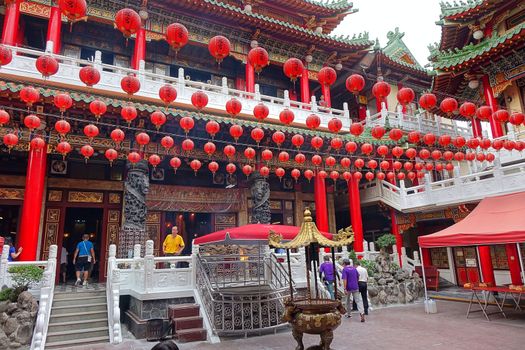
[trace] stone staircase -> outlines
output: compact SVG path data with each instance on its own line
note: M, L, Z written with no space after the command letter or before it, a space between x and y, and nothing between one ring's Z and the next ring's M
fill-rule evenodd
M168 308L168 318L173 321L173 337L180 342L184 342L205 341L207 338L207 333L203 326L203 319L200 315L200 310L199 305L193 304L182 304L178 305L170 305Z
M46 349L62 349L69 348L76 345L84 345L102 343L109 343L109 333L107 315L107 302L105 289L89 289L77 288L73 291L59 292L55 292L48 329L46 344Z

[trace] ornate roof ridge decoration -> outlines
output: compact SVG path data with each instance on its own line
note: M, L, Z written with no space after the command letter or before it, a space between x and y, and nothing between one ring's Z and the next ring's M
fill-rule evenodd
M453 2L440 2L441 12L440 19L450 19L455 20L459 18L463 20L468 20L474 17L492 10L493 8L492 6L504 1L502 0L469 0L465 1L461 0L459 1L454 0Z
M519 36L525 28L525 22L516 26L499 37L496 33L491 37L484 40L477 44L471 43L461 48L457 48L440 51L438 49L435 45L430 45L429 49L431 52L430 60L434 69L444 69L456 66L456 65L465 63L480 55L484 54L504 43L508 40L512 40L515 36Z
M420 64L402 39L406 33L400 32L398 26L392 31L388 31L387 36L388 42L380 51L388 58L394 62L402 66L409 68L414 69L421 72L428 73L428 71L420 65Z

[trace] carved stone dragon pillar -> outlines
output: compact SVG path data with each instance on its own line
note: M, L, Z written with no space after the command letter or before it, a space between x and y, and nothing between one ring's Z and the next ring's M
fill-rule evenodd
M270 188L268 183L265 178L258 173L253 173L250 178L250 188L252 200L252 214L251 223L271 224L271 216L269 199L270 197Z

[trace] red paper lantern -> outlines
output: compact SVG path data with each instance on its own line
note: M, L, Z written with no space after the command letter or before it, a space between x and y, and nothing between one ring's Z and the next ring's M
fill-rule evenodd
M384 127L382 126L376 125L378 126L374 126L371 130L371 135L376 139L381 139L384 135L386 131Z
M59 68L59 64L58 62L53 56L45 54L41 56L37 59L35 63L37 70L41 73L44 78L47 78L57 73Z
M167 150L169 150L174 145L174 141L172 137L168 136L164 136L161 140L161 145Z
M389 138L394 141L396 142L400 140L403 136L403 132L399 129L396 128L392 129L391 129L389 133Z
M258 103L254 108L253 111L253 115L259 120L263 120L268 117L269 113L269 109L266 105L262 103Z
M260 175L264 177L268 177L270 172L270 170L267 166L263 166L261 167L260 167L259 171Z
M390 85L383 81L379 81L374 84L372 88L372 92L376 99L381 100L386 97L390 94L391 89Z
M490 139L481 139L480 142L480 146L481 148L486 150L491 147L492 143Z
M456 152L454 155L454 159L459 162L463 161L465 158L465 154L462 152Z
M232 117L236 117L240 113L242 109L242 105L240 101L235 98L232 98L226 102L226 107L225 107L228 114Z
M265 162L269 162L273 157L273 152L271 150L267 149L266 149L261 152L261 157Z
M414 159L416 156L417 155L417 151L413 148L409 148L405 151L405 155L410 159Z
M385 173L381 172L379 172L376 174L376 178L380 181L383 181L384 180L386 176Z
M207 142L204 146L203 148L205 152L208 156L209 157L215 153L216 149L216 147L214 143L212 142Z
M474 160L476 156L475 153L471 152L467 152L465 157L467 161L472 161Z
M256 47L252 49L251 49L248 54L248 61L254 68L255 72L260 73L265 66L269 65L269 57L268 53L264 48L260 47Z
M287 151L281 151L278 156L278 158L280 162L284 163L288 162L290 157Z
M332 140L331 138L330 144L331 148L337 151L338 151L342 148L343 142L340 138L333 138Z
M229 130L230 134L234 139L236 142L242 136L243 132L243 128L239 125L235 124L236 125L232 125Z
M322 160L321 156L317 155L313 155L315 156L312 156L311 161L316 167L318 167L322 164Z
M409 162L405 162L403 165L403 168L408 172L412 170L414 166L413 163Z
M346 86L347 90L356 95L361 91L362 91L365 86L365 80L361 75L357 74L352 74L347 78L346 82Z
M236 150L234 146L230 145L226 145L223 150L223 153L230 159L232 159L234 156L236 152Z
M440 107L441 111L449 115L450 115L456 111L458 107L458 102L453 98L446 98L440 103Z
M363 125L362 124L358 122L355 122L351 124L350 129L350 133L354 136L358 137L359 136L363 133L364 129Z
M173 169L176 174L177 169L180 167L182 162L181 162L180 158L176 157L172 157L170 160L170 165Z
M2 126L8 123L10 119L10 117L9 113L2 109L0 111L0 126Z
M348 183L352 178L352 174L350 172L346 171L344 172L343 172L342 176L344 180Z
M385 157L388 153L389 152L389 148L388 147L384 145L379 145L381 146L378 146L376 151L378 155L382 156L380 157Z
M498 122L503 123L508 121L509 119L509 112L503 109L500 109L493 113L493 118Z
M423 136L423 142L428 145L430 146L435 144L436 140L436 136L432 133L428 133Z
M111 139L118 145L125 139L125 134L121 129L117 128L113 130L112 131L110 134Z
M129 8L125 8L118 11L115 17L115 22L114 24L115 28L122 32L125 37L128 38L132 35L136 33L141 27L141 19L138 13L133 10Z
M446 135L441 135L438 140L439 144L443 146L444 147L446 147L451 143L452 139L450 135L448 135L444 134Z
M335 83L337 79L337 75L336 70L330 67L326 66L322 68L321 68L319 72L318 73L318 80L321 85L330 86Z
M325 172L327 171L321 170L319 172L318 170L317 176L321 178L322 179L326 179L328 176L329 175Z
M330 156L325 159L325 164L329 167L333 167L336 163L336 159L334 157Z
M476 154L476 159L478 162L482 162L485 161L485 154L481 152L480 152Z
M248 178L253 171L253 170L252 166L248 165L244 165L242 169L242 171L245 175Z
M57 4L62 14L67 17L69 21L74 22L86 17L87 5L85 0L58 0Z
M161 159L157 154L153 154L148 157L148 162L155 168L160 164L161 160Z
M320 117L315 114L310 114L306 119L306 126L311 130L315 130L319 127L321 122Z
M244 151L244 155L247 159L251 160L255 158L256 154L255 150L253 148L249 147L247 147Z
M509 122L513 125L517 126L521 124L525 121L525 116L523 113L515 112L511 114L509 118Z
M499 151L502 147L503 149L503 141L501 140L494 140L492 143L492 148L493 148L497 151Z
M306 158L304 154L300 153L299 153L297 154L296 154L294 158L295 162L297 162L299 164L303 164L306 160Z
M283 176L284 178L285 172L285 170L283 168L279 167L275 169L275 175L281 180Z
M130 125L133 120L137 118L137 111L135 107L130 105L128 105L121 108L121 117Z
M217 162L213 161L211 161L208 165L208 169L213 173L211 174L215 174L219 168L219 164Z
M215 121L212 120L207 122L205 128L207 133L213 138L220 130L220 125Z
M66 155L70 153L72 149L71 145L67 142L65 141L61 141L63 142L58 143L56 147L56 151L59 153L65 158Z
M431 93L424 93L419 99L419 103L420 107L428 111L432 109L436 106L437 102L437 99L435 95Z
M235 164L231 163L230 163L226 165L226 172L231 175L236 172L236 168Z
M436 171L440 172L443 171L444 167L442 163L436 163L435 167Z
M12 54L11 50L4 46L5 45L0 45L0 66L6 65L10 63L12 60Z
M357 181L358 183L362 178L362 173L358 171L357 171L353 173L353 179Z
M462 148L466 143L466 142L465 138L461 136L457 136L453 142L456 147L458 148Z
M282 123L286 125L290 125L294 120L295 117L293 112L287 108L283 110L282 110L279 115L279 118Z
M179 123L180 126L184 131L186 135L188 134L190 130L192 130L195 124L195 123L192 117L188 116L184 116L186 117L182 117Z
M310 182L310 181L314 176L314 172L312 170L308 169L304 171L304 175L306 179Z
M110 163L111 166L113 162L113 161L117 159L118 157L118 153L115 149L111 148L110 148L106 150L104 154L106 158Z
M404 180L406 176L405 173L401 172L397 174L397 179L400 180Z
M252 129L251 134L252 139L258 144L264 137L264 132L261 128L257 127L256 127Z
M430 156L430 151L426 149L421 149L419 152L419 157L424 160L429 158Z
M374 177L374 173L370 172L367 172L365 175L365 179L369 181L372 181L373 180L375 176Z
M385 160L383 161L381 161L379 167L383 170L388 170L390 167L390 162Z
M377 168L378 164L376 160L372 159L368 161L367 166L371 169L373 170Z
M454 153L450 151L446 151L444 152L443 153L443 159L445 159L447 161L451 161L454 157Z
M191 161L190 164L191 169L194 171L196 177L197 171L201 168L201 164L202 165L200 161L196 159L195 159Z
M364 160L360 158L359 158L354 161L354 166L359 169L363 168L365 164Z
M106 105L103 101L96 99L90 103L89 108L92 114L94 114L95 118L98 120L102 115L106 113L107 109Z
M179 23L172 23L166 27L165 35L165 39L170 46L177 52L184 46L188 43L189 35L187 28L183 25Z
M413 131L407 134L407 140L411 143L415 144L419 142L421 138L421 134L417 131Z
M361 152L366 155L370 155L373 151L373 147L372 145L368 143L363 143L361 147Z
M141 132L137 134L135 138L137 143L141 146L144 146L150 143L150 138L148 134L144 132Z
M398 101L401 105L405 106L409 104L413 101L415 97L415 93L412 89L407 87L402 87L404 88L399 89L396 97Z
M510 140L506 140L503 142L503 146L506 150L511 151L514 149L516 144L515 141Z
M442 156L442 152L438 150L433 150L431 153L431 157L435 160L439 160Z
M334 171L331 171L329 177L330 175L330 177L335 183L340 177L340 175L338 171L332 170Z
M40 99L40 94L38 90L31 86L25 86L20 92L20 99L30 107L31 106Z
M323 145L324 142L322 138L318 136L314 136L311 140L311 145L314 149L318 151Z
M302 146L304 142L304 138L302 135L298 134L297 134L293 136L291 140L292 144L298 149Z
M299 169L294 168L293 170L292 168L290 175L291 173L292 179L293 177L296 183L300 177L301 173Z
M80 152L84 157L86 161L94 154L94 150L92 146L88 145L85 145L81 147L81 151Z
M332 118L328 123L328 129L333 133L338 133L342 128L342 123L340 119L336 118Z
M454 165L451 163L447 163L445 166L445 171L446 169L449 173L450 172L454 170Z
M515 149L520 152L524 150L525 148L525 142L519 140L515 142L515 144L514 149Z
M86 86L91 87L99 82L101 77L100 72L94 67L90 65L81 68L79 72L79 78Z
M429 162L430 163L426 163L425 165L425 169L429 172L433 170L434 169L434 165L433 164Z
M340 161L341 166L345 168L349 168L351 164L351 160L349 158L345 157L343 157Z
M476 113L476 106L474 103L470 102L465 102L460 106L459 111L460 115L466 118L468 118L470 119L474 117Z
M170 84L166 84L159 88L159 98L167 105L175 101L177 97L177 90Z
M285 135L284 133L280 131L277 131L272 134L272 141L276 143L279 148L285 140Z
M303 74L304 68L302 61L296 58L290 58L284 63L283 68L283 70L286 76L292 80L293 81L294 81L300 76Z
M480 144L480 140L477 138L472 138L467 141L467 146L472 149L476 149Z
M230 54L230 41L226 37L218 35L210 39L208 46L208 49L210 53L216 60L219 63Z
M55 95L53 100L54 104L62 113L64 112L72 106L73 102L69 94L65 93L60 93L56 95Z
M394 161L392 164L392 168L396 171L400 171L403 165L400 161Z
M191 152L194 148L194 142L190 139L186 139L182 141L181 148L187 153Z
M65 120L58 120L55 124L55 130L62 136L64 136L69 132L71 128L70 123Z
M31 131L40 127L41 123L41 120L36 115L32 114L28 115L24 118L24 124L27 128L31 130Z
M391 151L393 156L397 158L400 158L403 154L403 149L401 147L397 146L391 149L393 150Z
M156 129L159 130L161 126L165 124L167 119L165 114L162 112L157 110L151 113L150 118L152 124L155 125Z
M482 106L478 108L476 112L476 117L479 119L483 121L489 121L492 114L492 108L489 106Z
M129 73L129 74L121 79L121 89L129 95L132 95L136 93L140 90L141 85L139 79L133 73Z
M198 91L194 92L191 97L191 101L194 107L195 107L199 110L203 109L207 106L208 102L208 98L207 94L202 91Z
M495 155L491 153L488 153L486 156L486 160L489 162L493 162L495 159Z
M350 154L354 153L357 149L357 144L355 142L351 141L350 141L345 144L345 148L346 152Z

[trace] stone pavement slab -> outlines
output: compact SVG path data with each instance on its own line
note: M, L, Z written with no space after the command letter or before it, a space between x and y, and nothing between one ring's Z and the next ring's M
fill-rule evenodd
M448 301L437 301L438 314L424 314L423 304L384 308L372 312L365 323L360 323L357 313L350 319L344 319L340 327L336 330L332 349L337 350L374 350L378 349L401 350L443 349L450 350L493 350L497 349L514 350L523 349L525 341L525 312L519 313L506 309L508 320L495 314L489 323L480 312L466 320L466 311L468 304ZM295 343L289 331L282 331L275 334L236 339L226 338L219 344L197 343L179 344L180 350L294 350ZM74 350L150 350L155 344L141 340L128 340L123 343L115 346L107 344L75 347ZM317 344L319 337L305 335L304 343L306 347Z

